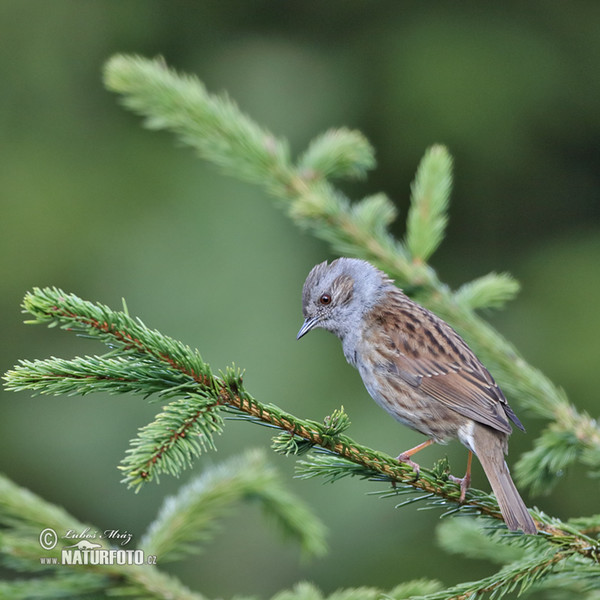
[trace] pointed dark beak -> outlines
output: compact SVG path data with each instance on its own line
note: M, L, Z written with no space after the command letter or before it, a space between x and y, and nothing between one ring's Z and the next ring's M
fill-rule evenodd
M304 322L297 335L297 340L302 337L318 325L319 321L319 317L313 317L311 318L307 318Z

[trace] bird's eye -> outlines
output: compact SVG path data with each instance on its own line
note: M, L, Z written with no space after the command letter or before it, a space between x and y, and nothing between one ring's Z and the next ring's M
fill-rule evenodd
M325 305L329 305L331 302L331 296L328 294L322 294L319 299L320 304Z

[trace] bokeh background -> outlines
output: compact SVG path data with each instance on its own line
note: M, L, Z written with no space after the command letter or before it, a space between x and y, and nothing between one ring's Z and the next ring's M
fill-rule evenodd
M455 181L447 239L432 263L453 287L491 270L512 272L523 284L523 292L506 310L488 317L534 363L565 389L577 407L597 415L599 336L600 190L600 4L596 2L473 2L351 1L162 2L129 0L122 2L4 2L0 4L0 174L1 372L19 359L101 352L102 348L57 330L22 325L19 303L32 286L53 285L118 308L125 297L130 312L156 328L199 349L215 371L233 363L246 370L245 382L253 395L303 416L319 420L343 403L353 422L349 433L361 442L395 454L422 439L395 423L371 402L333 337L320 331L296 343L302 282L313 264L331 256L327 246L295 228L262 190L230 179L179 146L169 134L148 132L101 85L101 65L116 51L163 56L171 66L197 74L213 92L227 92L246 112L277 135L287 136L296 154L316 135L334 125L363 130L377 150L378 165L367 181L344 187L354 197L385 190L396 202L401 216L393 228L402 236L411 180L423 152L433 143L446 143L455 159ZM255 507L242 507L203 554L167 568L210 598L253 593L263 598L306 578L328 592L342 586L374 585L386 588L413 577L437 577L447 584L491 574L493 565L446 554L435 544L436 512L394 508L394 502L366 495L382 486L349 479L332 485L293 480L293 460L272 456L293 491L305 499L329 527L330 554L316 561L301 561L298 550L283 543ZM160 408L136 397L49 398L1 392L0 469L16 481L100 528L120 528L140 537L165 497L182 483L167 477L136 495L119 484L118 463L133 436ZM598 511L597 484L577 467L565 474L552 495L526 499L560 518ZM250 447L268 447L270 430L229 422L216 452L197 461L194 472ZM541 425L513 403L530 433L513 435L509 463L529 448ZM465 451L455 444L426 451L420 461L427 465L447 453L456 472L463 470ZM479 469L474 485L488 487Z

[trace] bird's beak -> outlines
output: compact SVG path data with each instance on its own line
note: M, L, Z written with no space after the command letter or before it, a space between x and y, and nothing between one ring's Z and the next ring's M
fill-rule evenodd
M297 335L297 340L302 337L318 325L319 321L319 317L314 317L310 318L306 318Z

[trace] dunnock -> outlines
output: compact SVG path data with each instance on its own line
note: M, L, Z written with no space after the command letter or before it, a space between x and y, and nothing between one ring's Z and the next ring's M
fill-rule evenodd
M505 459L512 421L519 429L525 430L492 377L460 336L446 323L428 310L409 299L384 273L365 261L340 257L328 265L326 261L312 268L304 284L302 297L304 322L298 334L298 339L317 326L326 329L340 338L347 361L358 369L367 390L374 400L399 421L427 436L427 441L399 456L397 460L410 464L418 472L418 466L409 458L419 450L435 442L443 443L457 437L469 450L467 473L461 480L461 501L469 484L472 452L478 457L489 480L507 526L511 530L521 529L526 533L536 533L536 527L512 480Z

